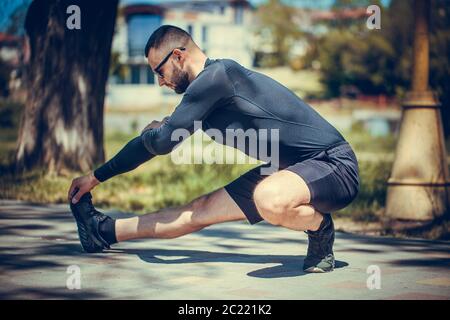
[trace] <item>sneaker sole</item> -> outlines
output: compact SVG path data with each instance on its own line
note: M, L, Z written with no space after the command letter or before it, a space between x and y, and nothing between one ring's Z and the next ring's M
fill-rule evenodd
M325 270L325 269L314 266L315 267L311 267L304 270L304 272L311 273L324 273L331 272L335 269L334 268L327 270Z

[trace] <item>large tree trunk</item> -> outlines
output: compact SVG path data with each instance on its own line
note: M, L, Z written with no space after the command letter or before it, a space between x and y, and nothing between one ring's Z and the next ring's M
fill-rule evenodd
M38 167L45 168L50 172L59 173L65 169L84 171L90 170L96 164L104 161L103 135L103 112L105 89L108 73L112 40L114 30L118 0L99 1L89 0L34 0L29 8L25 24L30 52L24 79L27 90L27 101L20 128L16 158L16 170L23 171ZM65 12L70 5L80 6L81 29L69 29L66 25L66 21L72 15Z

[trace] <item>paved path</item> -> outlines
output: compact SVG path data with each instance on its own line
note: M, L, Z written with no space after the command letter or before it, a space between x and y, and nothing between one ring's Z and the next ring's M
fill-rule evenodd
M328 274L304 274L301 270L307 243L306 234L264 224L251 226L245 222L235 222L212 226L197 233L171 240L140 240L117 245L111 252L104 254L83 254L79 245L74 222L67 205L37 205L23 202L0 200L0 298L89 298L100 299L111 298L152 299L450 299L450 242L438 242L371 237L337 233L335 248L338 269ZM81 271L81 289L69 290L66 286L67 268L72 265L78 265ZM377 265L381 271L381 289L368 290L366 282L369 275L366 268L371 265Z

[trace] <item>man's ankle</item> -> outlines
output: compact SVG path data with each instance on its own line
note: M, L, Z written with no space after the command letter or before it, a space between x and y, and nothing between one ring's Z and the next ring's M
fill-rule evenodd
M325 228L328 224L328 222L330 218L329 213L318 213L319 217L320 215L320 219L315 225L315 226L307 230L310 232L314 234L319 232Z
M115 226L116 220L108 216L105 220L100 223L99 230L100 234L104 240L108 242L110 245L114 244L118 242L116 237L115 230Z

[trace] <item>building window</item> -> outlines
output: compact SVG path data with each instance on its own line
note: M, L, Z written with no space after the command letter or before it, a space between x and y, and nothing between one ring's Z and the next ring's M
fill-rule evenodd
M219 11L219 12L222 16L225 12L225 6L220 6Z
M131 84L139 84L140 82L140 66L136 65L132 65L131 68Z
M162 21L162 17L157 15L139 14L130 16L127 22L128 55L131 57L142 57L144 54L144 49L148 39L149 35L160 26Z
M130 82L132 84L155 84L155 81L154 74L150 68L146 65L131 65L130 68L130 75L131 73Z
M146 67L147 73L147 84L155 84L155 78L154 74L150 68L148 67Z
M187 27L187 31L191 36L192 38L193 34L193 26L192 25L188 25Z
M244 11L242 6L236 6L234 9L234 20L235 24L239 24L239 25L243 23L243 17Z
M207 26L202 26L202 42L205 43L208 41L208 30Z

